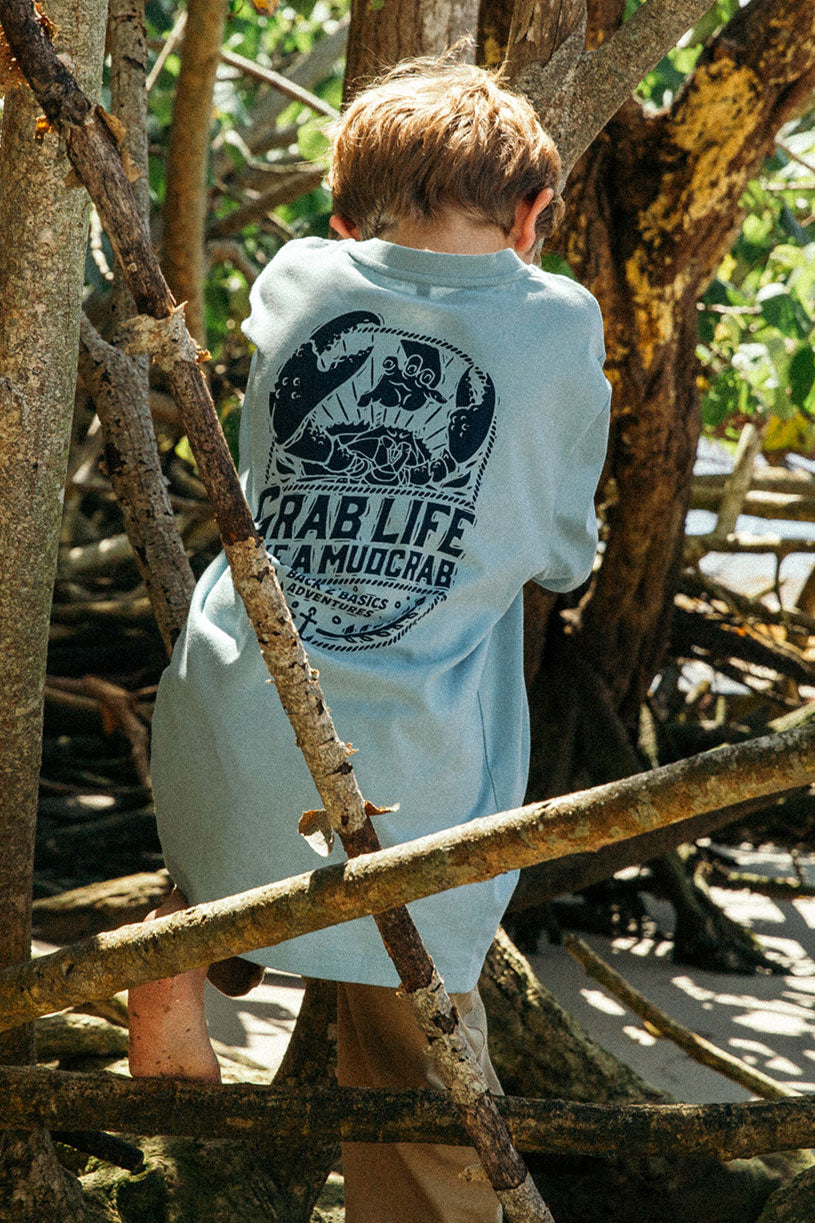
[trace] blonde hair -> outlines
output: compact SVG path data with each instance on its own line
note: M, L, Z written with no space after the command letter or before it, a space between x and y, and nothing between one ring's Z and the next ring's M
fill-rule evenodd
M561 161L552 139L543 130L528 100L504 87L496 73L444 57L407 60L397 65L354 98L329 132L335 150L329 178L335 212L357 226L363 238L375 237L402 219L434 221L449 207L457 207L473 217L499 226L507 235L513 226L516 206L522 199L533 199L543 188L552 188L555 196L536 221L539 244L553 232L565 209L559 192Z

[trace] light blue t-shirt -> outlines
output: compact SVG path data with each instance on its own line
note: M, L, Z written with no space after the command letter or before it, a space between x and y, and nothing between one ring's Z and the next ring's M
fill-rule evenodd
M399 810L373 820L385 847L522 803L529 755L528 714L522 674L522 586L532 577L554 592L577 587L591 572L597 538L593 498L605 453L609 407L600 312L594 297L573 281L524 264L511 249L474 257L437 253L371 240L358 243L310 238L287 243L254 284L246 333L257 347L240 426L240 473L250 507L274 557L284 591L331 708L339 735L357 748L354 764L364 796L379 806L399 803ZM153 775L160 836L170 872L192 904L235 893L323 865L296 830L300 813L321 805L221 553L197 583L188 623L159 687L153 730ZM514 872L412 903L409 909L450 991L472 988L517 877ZM371 917L293 939L248 957L267 966L311 976L381 985L399 984Z

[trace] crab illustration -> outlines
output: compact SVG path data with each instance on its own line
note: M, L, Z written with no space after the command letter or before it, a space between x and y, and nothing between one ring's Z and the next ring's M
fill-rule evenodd
M388 334L380 317L368 311L354 311L335 318L314 332L285 362L269 397L271 424L278 446L277 465L284 469L288 461L306 477L337 473L376 485L427 485L461 486L469 481L470 469L460 469L477 455L488 437L495 406L495 390L490 377L468 361L456 386L455 405L444 426L422 434L399 419L402 411L414 417L429 406L434 417L449 401L438 388L442 378L441 357L450 346L405 336L400 341L400 355L387 354L381 362L382 373L372 389L356 397L357 409L368 410L364 419L345 419L328 424L314 413L327 397L359 373L372 354L378 333ZM378 420L370 419L376 408L383 409ZM431 442L441 432L447 433L443 441Z

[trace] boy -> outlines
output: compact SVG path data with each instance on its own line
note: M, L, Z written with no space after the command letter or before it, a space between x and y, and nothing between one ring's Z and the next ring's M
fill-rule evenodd
M530 577L557 591L569 590L589 576L597 543L593 497L604 455L609 403L598 304L581 286L532 266L561 212L559 157L528 105L479 69L446 60L403 63L352 103L337 124L332 178L337 242L309 238L287 244L256 282L246 332L257 348L240 427L241 475L249 504L274 556L286 597L333 709L336 726L360 748L354 764L365 797L400 808L375 820L385 846L518 805L523 799L528 761L528 723L521 664L521 589ZM153 770L160 832L169 870L181 891L160 912L238 892L318 865L296 828L299 812L320 805L221 555L198 582L187 627L161 684L155 713ZM371 918L290 940L246 957L260 965L338 981L340 1082L393 1088L437 1083L410 1008L393 993L398 981ZM449 1147L345 1144L344 1161L348 1223L477 1223L500 1215L492 1190L459 1177L474 1153ZM415 902L410 908L495 1090L476 978L516 879L515 873ZM130 991L132 1073L219 1078L203 1019L203 970Z

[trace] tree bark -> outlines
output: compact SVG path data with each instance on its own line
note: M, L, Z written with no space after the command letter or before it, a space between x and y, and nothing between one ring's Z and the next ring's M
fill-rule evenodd
M469 34L475 36L478 23L478 0L395 0L388 0L383 6L374 6L367 0L351 0L351 30L348 41L344 90L346 101L372 78L402 59L420 54L429 55L442 53L460 38Z
M204 297L206 266L204 239L208 199L207 184L213 92L227 13L226 0L190 0L186 27L180 54L181 63L175 98L166 169L167 188L164 211L163 267L175 299L186 303L186 317L191 334L203 345L206 340Z
M84 315L81 323L80 376L94 401L105 439L105 463L123 514L126 531L168 655L185 622L195 581L176 523L163 476L149 406L149 388L142 358L131 358L102 339Z
M32 883L46 649L74 395L79 320L89 208L87 194L65 186L69 167L55 131L34 138L40 107L27 87L20 84L6 94L0 140L0 426L0 691L0 826L4 851L0 855L0 889L6 914L0 932L0 965L19 963L30 957ZM60 1172L47 1134L36 1130L28 1134L6 1133L0 1146L0 1217L22 1223L50 1217L71 1220L81 1217L79 1187ZM104 36L103 6L94 0L48 5L60 52L68 53L85 88L95 95L100 84ZM28 1062L33 1056L33 1028L28 1026L0 1035L0 1062Z
M722 748L595 789L473 821L427 837L222 900L205 904L144 924L101 935L15 968L0 971L0 1030L63 1007L107 996L124 987L171 975L366 914L385 912L425 895L477 881L541 860L583 852L687 818L688 811L701 812L811 782L815 774L815 725Z
M478 985L488 1013L490 1053L503 1087L510 1095L568 1099L583 1103L640 1104L666 1101L667 1095L649 1085L637 1073L598 1045L580 1024L536 978L529 965L503 930L499 930L486 960Z
M634 100L626 103L572 175L567 219L558 244L579 277L599 298L605 317L609 375L614 385L613 418L607 471L614 484L606 486L607 543L603 563L583 610L580 648L609 683L622 718L631 724L661 659L667 635L699 427L698 392L693 376L697 338L696 301L727 249L740 218L738 203L746 183L771 147L777 128L805 105L815 73L815 15L805 0L757 0L739 12L701 58L693 77L666 115L648 118Z
M128 1133L224 1137L239 1141L268 1135L271 1126L278 1140L420 1142L466 1144L470 1141L444 1093L416 1089L400 1092L355 1088L317 1088L282 1091L252 1084L204 1085L190 1081L132 1080L113 1074L2 1067L0 1073L4 1104L0 1125L93 1128L102 1125ZM810 1143L815 1116L815 1097L769 1102L651 1105L593 1104L505 1097L498 1104L521 1150L570 1154L663 1156L670 1157L709 1154L725 1160L766 1152L798 1149Z

